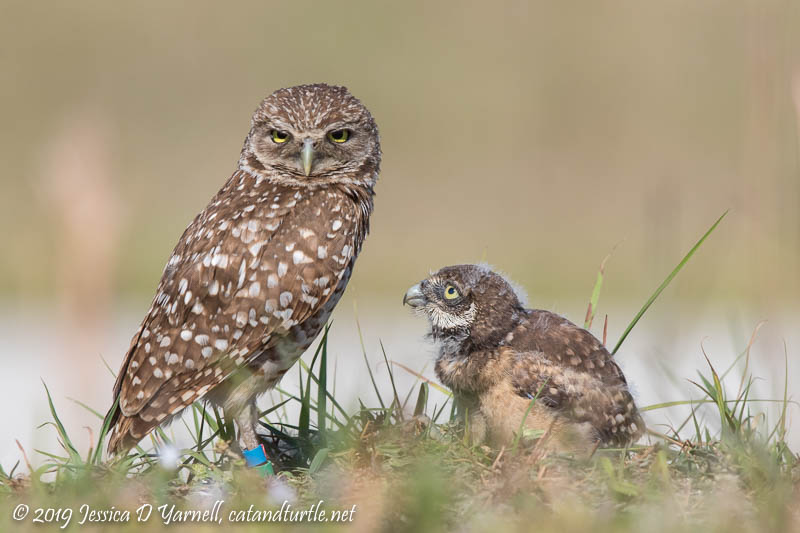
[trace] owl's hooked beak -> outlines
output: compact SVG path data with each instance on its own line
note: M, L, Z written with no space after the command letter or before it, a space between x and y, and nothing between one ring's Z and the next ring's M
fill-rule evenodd
M419 307L425 305L427 302L427 300L423 293L421 289L420 284L416 284L407 290L407 291L403 298L403 305L407 304L412 307Z
M304 172L306 176L310 176L312 168L314 155L313 141L308 138L304 140L303 147L300 153L300 157Z

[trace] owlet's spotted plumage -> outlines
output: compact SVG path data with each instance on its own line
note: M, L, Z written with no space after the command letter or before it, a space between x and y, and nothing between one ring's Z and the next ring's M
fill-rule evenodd
M623 446L635 441L642 435L645 427L629 391L624 375L607 350L590 332L551 312L526 308L510 283L483 265L447 266L408 290L403 300L429 319L432 339L438 343L440 349L435 368L438 378L454 391L458 401L468 408L471 434L478 442L487 437L499 445L510 442L518 432L524 417L526 427L550 432L556 447L577 450L590 450L595 444ZM533 398L537 398L529 413L525 416Z
M109 451L126 451L153 429L201 398L209 398L237 421L241 441L248 448L258 447L256 397L275 384L306 350L323 327L346 286L368 230L381 154L377 125L367 109L343 87L315 84L277 90L258 105L240 156L237 170L185 230L166 265L151 307L132 340L113 391L119 406L111 413L112 427Z

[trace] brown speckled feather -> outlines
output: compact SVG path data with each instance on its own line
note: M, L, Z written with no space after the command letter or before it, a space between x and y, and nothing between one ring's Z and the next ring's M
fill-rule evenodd
M352 266L367 233L380 157L377 130L367 110L343 88L318 85L279 90L259 105L236 172L184 232L166 266L151 306L132 342L113 390L120 404L114 415L109 450L123 450L214 388L220 404L238 409L278 380L318 335L350 277ZM294 150L299 150L301 135L313 138L322 167L317 173L305 175ZM339 149L324 137L330 127L353 127L353 144ZM218 386L244 369L260 383L238 390L241 400L230 402L242 379L223 389ZM274 127L284 128L298 135L296 146L285 147L269 139Z

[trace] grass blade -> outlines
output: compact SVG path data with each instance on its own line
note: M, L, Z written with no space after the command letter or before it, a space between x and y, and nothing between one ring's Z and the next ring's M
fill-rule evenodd
M413 375L422 381L426 383L442 393L443 394L449 397L452 397L452 392L448 389L442 386L423 376L422 374L415 371L403 364L396 361L392 361L391 364L398 366L407 372Z
M327 440L326 430L327 424L326 420L327 412L327 341L330 325L327 325L325 329L321 343L322 349L319 366L317 385L317 425L323 448Z
M332 414L328 418L335 424L341 428L349 422L350 418L346 410L338 402L330 391L325 390L327 400L330 400L334 408L336 408L345 419L345 424L338 420L338 418ZM301 401L299 398L276 386L274 390L283 396L287 396L289 400ZM311 373L310 375L312 380L315 384L319 385L318 378ZM299 365L303 367L308 372L308 368L304 361L299 360Z
M604 278L605 265L613 253L614 249L612 250L603 260L600 266L587 309L584 325L584 329L590 329L595 315Z
M647 406L639 407L638 410L643 412L677 406L701 404L712 403L717 404L716 399L709 399L705 400L682 400L665 402L656 404L652 404ZM748 403L783 403L783 400L775 399L748 399ZM708 392L701 386L689 380L691 382L702 389L704 393L708 394ZM725 403L734 403L739 400L725 400ZM798 405L795 401L789 400L788 403Z
M382 352L387 368L389 375L393 393L396 413L400 420L403 420L402 408L397 391L392 370L391 365L389 361L382 341L379 341Z
M421 416L425 413L427 404L428 396L428 384L423 381L420 385L419 392L416 404L413 412L415 417Z
M625 330L611 353L615 355L631 331L649 308L655 301L672 280L680 271L703 243L709 235L713 232L729 211L727 209L707 231L689 251L650 297L639 311Z
M356 321L357 329L364 359L374 391L382 408L385 408L385 404L381 396L372 371L367 355L359 320L358 319L357 304L354 301L354 309L356 317Z
M287 398L263 411L259 412L259 419L260 419L268 415L282 407L294 398Z
M309 474L313 475L318 471L323 464L329 453L329 448L321 448L315 455L309 467Z
M80 464L83 462L79 454L70 439L63 425L58 416L55 408L48 388L45 382L41 380L45 388L52 417L53 417L58 433L64 446L70 457L71 463Z
M306 441L310 438L310 393L304 391L301 397L301 407L298 420L298 436L302 439ZM302 375L300 380L302 383Z
M119 397L117 397L114 402L114 403L104 419L100 434L98 438L98 443L91 460L92 464L99 464L102 454L106 437L110 429L112 416L118 407Z
M434 410L433 424L436 424L439 418L443 412L447 405L451 400L451 398L447 398L441 407L437 410L436 405L434 405L434 407L433 412Z
M315 352L311 362L307 369L307 375L305 389L302 388L302 368L299 368L300 373L301 397L301 408L298 425L298 432L301 440L308 442L310 437L311 383L311 377L313 374L313 368L322 349L327 337L323 337Z
M516 454L517 448L524 431L525 425L526 420L529 414L537 400L540 394L550 379L547 379L540 387L534 396L531 400L527 408L521 421L516 435L513 442L512 450L512 454Z
M69 397L66 398L68 399L86 410L94 415L100 419L104 419L104 415L103 415L86 404L76 399Z

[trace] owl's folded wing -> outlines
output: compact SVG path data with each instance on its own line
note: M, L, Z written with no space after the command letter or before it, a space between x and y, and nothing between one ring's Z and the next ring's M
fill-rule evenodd
M595 428L601 440L607 443L624 443L639 435L644 428L622 372L605 347L590 333L556 314L545 311L533 311L524 344L529 350L515 352L511 372L512 383L518 395L531 399L535 398L546 405L580 421L590 422Z

